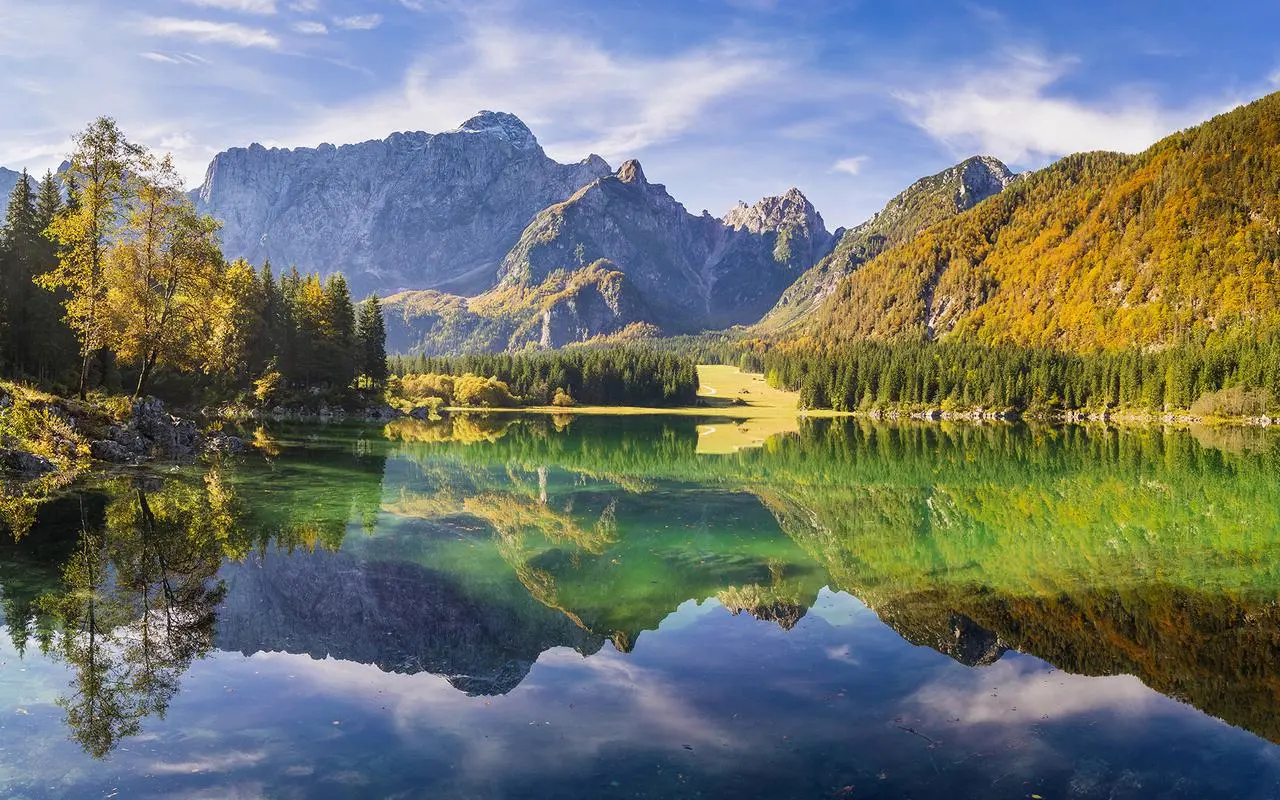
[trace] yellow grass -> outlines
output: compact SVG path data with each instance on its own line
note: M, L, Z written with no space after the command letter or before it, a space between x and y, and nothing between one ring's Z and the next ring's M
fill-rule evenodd
M517 409L524 412L538 413L596 415L675 415L713 418L698 426L699 440L697 452L701 454L728 454L743 448L760 446L771 436L799 431L798 419L802 416L838 416L837 411L798 411L798 394L770 387L761 375L743 372L736 367L719 365L698 365L700 388L698 394L701 405L669 408L618 406L583 406L568 408L542 406Z

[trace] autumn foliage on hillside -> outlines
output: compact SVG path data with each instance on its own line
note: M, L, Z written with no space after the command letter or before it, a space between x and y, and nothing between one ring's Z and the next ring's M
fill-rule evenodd
M1014 184L1000 194L873 259L844 280L797 338L826 345L864 338L966 338L989 344L1009 344L1085 351L1169 345L1191 339L1204 340L1225 331L1280 329L1280 95L1272 95L1165 139L1142 154L1087 153L1071 156Z

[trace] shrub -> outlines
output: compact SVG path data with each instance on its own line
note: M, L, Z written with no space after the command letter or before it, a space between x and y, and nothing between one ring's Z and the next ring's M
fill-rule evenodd
M254 396L259 405L265 406L270 404L278 398L283 382L283 377L281 373L275 370L273 360L272 364L263 375L254 381Z
M454 402L461 406L488 407L513 407L517 405L517 401L512 395L507 384L494 378L484 378L467 373L454 381Z
M1258 416L1266 413L1272 407L1272 395L1267 389L1251 389L1240 385L1203 394L1191 406L1192 413L1202 416L1231 417Z
M455 401L455 395L456 379L452 375L428 373L406 375L399 379L397 391L400 397L415 402L424 401L428 398L439 398L444 405L452 405Z
M555 391L554 396L550 404L557 407L571 407L576 405L575 401L569 393L562 388L558 387Z

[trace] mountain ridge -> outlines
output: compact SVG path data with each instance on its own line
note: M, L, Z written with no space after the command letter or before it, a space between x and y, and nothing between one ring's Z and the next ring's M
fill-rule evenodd
M337 146L327 143L314 148L270 149L257 144L225 150L212 159L203 184L192 193L198 208L223 222L223 247L226 257L291 264L324 273L343 271L357 293L413 288L438 288L473 294L489 286L498 265L535 213L564 198L597 175L609 173L609 165L594 154L574 164L561 164L546 156L530 130L513 115L482 111L451 131L394 133L384 139Z
M965 211L1006 188L1018 178L1002 162L991 156L972 156L935 174L918 179L892 199L869 219L842 232L830 254L797 279L753 328L758 332L777 332L796 326L833 292L843 278L887 248L907 240L931 225Z
M436 293L408 292L386 298L391 348L437 354L468 350L519 349L526 346L556 347L601 337L688 333L749 322L765 311L794 278L828 250L833 239L815 208L797 188L730 211L724 219L692 214L659 183L650 183L637 159L624 162L614 174L599 177L535 217L500 266L495 287L469 299Z
M972 210L941 222L876 257L845 278L793 338L831 345L860 338L964 338L981 342L1082 351L1163 346L1235 331L1248 335L1280 328L1280 163L1280 94L1272 94L1163 139L1140 154L1088 153L1070 155L1030 175Z

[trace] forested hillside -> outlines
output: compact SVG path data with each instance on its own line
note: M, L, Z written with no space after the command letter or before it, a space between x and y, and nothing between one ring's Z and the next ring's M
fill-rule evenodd
M1280 325L1278 260L1280 256L1280 95L1272 95L1163 140L1141 154L1088 153L1071 156L1012 185L999 195L868 262L843 281L797 337L826 345L864 338L936 339L946 337L1083 351L1138 346L1162 346L1232 330L1270 331Z
M934 175L922 178L896 196L879 212L870 219L843 233L831 253L802 275L786 290L773 308L754 328L759 333L777 332L799 325L834 291L844 277L887 249L908 241L925 229L969 209L1008 186L1016 178L1003 163L993 157L975 156Z

